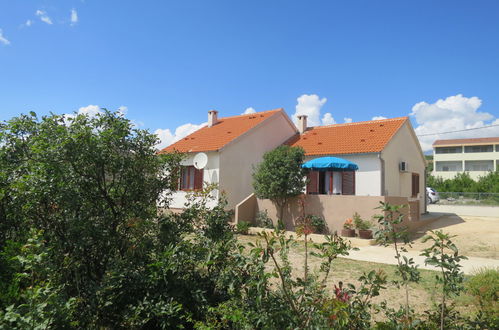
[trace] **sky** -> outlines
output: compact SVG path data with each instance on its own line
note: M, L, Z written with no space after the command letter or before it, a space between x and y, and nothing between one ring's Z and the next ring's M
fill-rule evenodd
M409 116L425 152L429 151L435 138L446 138L499 136L499 0L414 1L324 0L295 1L287 0L218 1L202 0L196 1L0 0L0 121L34 110L39 115L80 112L94 115L101 108L121 111L139 127L158 133L162 148L205 124L208 110L216 109L222 117L283 107L292 119L298 114L308 114L311 125L324 125L405 116ZM490 126L486 128L438 135L430 134Z

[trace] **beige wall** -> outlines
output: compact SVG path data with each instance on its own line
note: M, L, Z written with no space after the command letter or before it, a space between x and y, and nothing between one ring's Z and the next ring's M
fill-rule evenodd
M352 217L355 211L365 220L371 220L374 224L377 221L371 218L377 214L381 214L380 210L376 209L381 201L399 205L408 203L407 198L398 197L376 196L358 196L336 195L304 195L306 205L305 214L309 214L323 216L331 232L340 231L343 227L345 220ZM301 210L298 202L298 198L292 198L288 204L284 213L284 223L287 230L294 230L295 222L301 215ZM253 212L256 216L256 212L267 210L268 214L273 220L276 225L279 212L270 200L263 200L257 199L255 206L247 205L254 208ZM417 218L410 218L406 215L406 222L412 222L419 221L419 217L417 214ZM403 214L409 214L409 208L404 208ZM248 218L248 212L239 212ZM249 221L244 219L239 219L242 220Z
M420 213L424 213L426 209L425 206L426 193L425 180L425 171L426 161L422 153L421 148L412 128L407 121L398 131L390 141L382 152L381 156L384 161L385 185L384 196L397 196L406 197L413 201L411 197L412 191L412 173L419 173L419 195L416 199L420 201ZM402 172L399 169L399 165L401 161L405 161L408 165L408 172Z
M282 144L297 132L295 127L283 113L278 113L223 148L220 152L220 189L227 192L228 204L228 208L233 208L238 203L249 196L253 191L252 181L253 166L256 166L262 159L264 153L273 149Z

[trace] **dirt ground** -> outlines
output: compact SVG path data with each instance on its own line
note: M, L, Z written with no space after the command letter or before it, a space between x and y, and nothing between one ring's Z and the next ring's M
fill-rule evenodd
M412 246L412 250L419 251L429 246L431 243L422 243L422 239L429 230L441 230L452 235L457 235L453 239L461 254L468 256L486 258L499 259L499 214L495 217L461 216L454 214L446 214L441 218L434 222L426 226L420 228L415 234Z

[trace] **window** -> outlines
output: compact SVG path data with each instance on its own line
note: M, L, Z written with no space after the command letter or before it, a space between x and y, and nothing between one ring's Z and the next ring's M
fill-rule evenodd
M316 194L355 195L355 171L310 171L308 175L307 190L307 194Z
M435 153L438 154L458 153L462 153L462 146L458 146L454 147L436 147L435 149Z
M417 197L420 191L419 186L420 186L419 181L419 174L417 173L412 173L412 197Z
M494 169L494 161L492 160L486 160L482 161L465 161L465 170L468 171L493 171Z
M181 172L179 186L179 190L193 190L202 189L203 179L203 170L199 170L192 166L184 166L181 168Z
M493 145L477 145L475 146L465 146L465 153L470 153L487 152L493 152Z
M460 171L463 171L462 161L436 161L435 168L437 172Z

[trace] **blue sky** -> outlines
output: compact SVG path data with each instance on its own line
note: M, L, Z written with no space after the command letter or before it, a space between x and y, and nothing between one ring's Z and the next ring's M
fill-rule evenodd
M116 109L121 106L127 107L127 116L143 127L158 132L167 143L190 131L206 120L208 109L218 109L221 116L239 115L250 107L258 111L284 107L290 116L298 112L315 116L318 125L336 122L370 120L376 116L393 117L410 115L417 134L425 134L478 127L499 123L499 1L325 1L126 1L66 0L62 1L0 0L0 121L24 112L34 111L40 114L67 113L94 106ZM499 135L499 129L491 128L439 136L443 138ZM438 136L432 136L421 140L424 150Z

